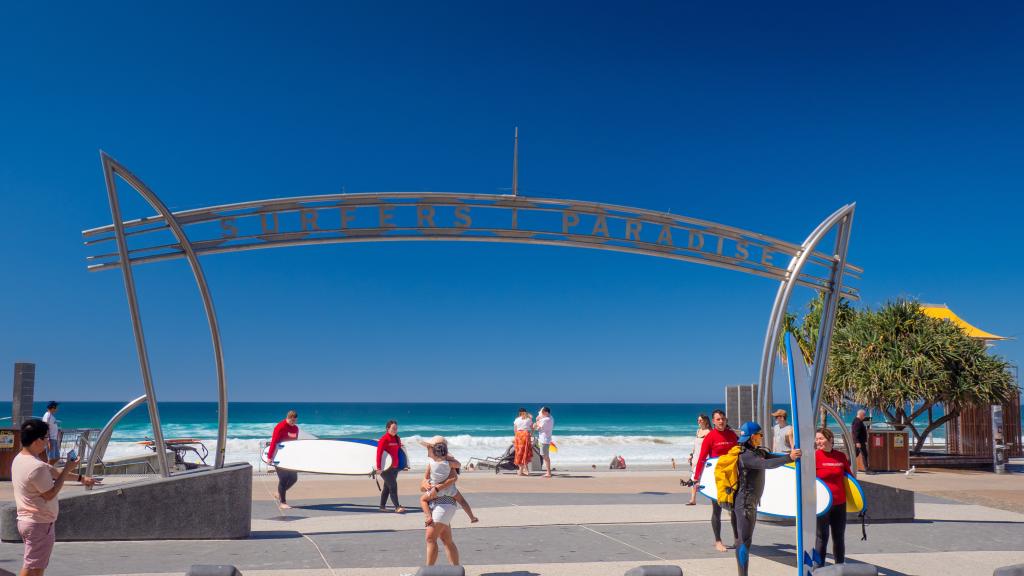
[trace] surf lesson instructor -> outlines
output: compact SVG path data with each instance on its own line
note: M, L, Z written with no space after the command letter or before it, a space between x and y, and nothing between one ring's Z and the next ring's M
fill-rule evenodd
M817 567L823 566L831 532L833 543L832 550L835 564L845 563L845 533L847 521L845 480L847 474L852 474L850 462L844 453L834 449L834 434L829 428L820 428L816 433L815 442L816 450L815 454L816 476L824 482L832 496L832 506L825 514L818 516L815 548L819 559Z
M285 418L275 426L268 451L268 462L273 462L274 456L280 443L299 439L299 429L297 425L297 411L289 410ZM298 473L290 470L285 470L275 466L276 473L279 479L278 492L279 509L284 510L292 508L286 502L286 492L298 481Z
M389 420L386 424L386 431L378 442L375 465L375 470L385 482L381 492L379 511L386 512L386 500L390 497L396 513L404 513L405 509L399 505L398 496L397 478L399 471L399 453L402 446L401 439L398 435L398 424L396 420ZM389 468L382 470L382 458L385 452L390 456Z
M738 437L727 425L727 419L723 410L717 409L712 412L713 429L705 436L700 448L697 465L694 473L695 477L699 479L703 473L708 458L716 458L727 454L738 442ZM711 523L715 540L715 547L720 552L724 552L728 549L721 539L721 507L716 500L712 500L712 510ZM730 512L730 521L733 533L734 539L738 539L736 516Z

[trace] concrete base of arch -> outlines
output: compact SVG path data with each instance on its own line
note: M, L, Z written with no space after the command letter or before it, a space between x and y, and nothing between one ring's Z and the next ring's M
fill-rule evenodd
M228 465L219 469L210 468L192 471L165 478L148 479L133 483L116 485L61 497L56 532L58 541L156 540L211 540L248 538L251 532L252 494L252 466L246 463ZM0 539L6 542L19 542L15 504L7 504L0 513Z

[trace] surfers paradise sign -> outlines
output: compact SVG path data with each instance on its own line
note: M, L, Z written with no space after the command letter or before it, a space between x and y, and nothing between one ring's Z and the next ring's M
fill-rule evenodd
M311 244L399 241L500 242L578 247L649 255L725 268L777 280L779 286L766 334L761 363L759 418L766 423L771 405L775 356L790 295L798 284L827 294L812 376L811 410L818 405L836 306L840 298L857 299L857 291L845 283L861 271L845 261L855 205L845 205L821 222L802 244L795 244L743 229L671 213L584 201L484 194L391 192L304 196L237 203L173 212L135 175L102 151L101 158L113 223L83 232L85 244L98 253L88 256L88 268L94 271L120 269L124 278L141 371L156 444L164 443L132 271L135 265L186 258L196 280L209 325L216 364L219 396L217 467L223 467L227 428L227 384L217 316L199 257L213 254ZM122 181L143 197L156 212L154 216L127 220L122 219L117 188ZM161 474L169 475L163 451L157 451ZM830 233L833 239L828 249L818 250Z
M800 246L739 229L671 214L582 201L542 199L494 195L430 193L372 193L290 198L219 206L175 213L178 223L188 230L189 242L198 255L293 245L348 242L433 240L549 244L638 253L708 264L781 280L787 278L786 262L800 251ZM184 251L178 242L141 242L128 253L133 264L184 257ZM801 272L797 283L820 289L828 285L829 255L818 253L809 261L814 268ZM134 241L145 235L155 238L169 229L165 219L156 217L125 222L126 237ZM120 266L119 252L106 252L89 257L91 270L100 270ZM84 232L87 245L114 241L113 225ZM845 286L842 291L847 298L856 298L856 291Z

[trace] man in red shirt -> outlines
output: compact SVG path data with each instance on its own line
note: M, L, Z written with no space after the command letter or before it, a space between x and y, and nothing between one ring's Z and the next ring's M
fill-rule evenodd
M704 438L699 455L696 470L702 475L706 463L709 458L716 458L726 454L734 446L738 443L738 437L727 425L727 420L723 410L715 409L712 414L713 428ZM712 510L711 523L715 539L715 546L718 551L724 552L728 549L721 539L721 508L717 501L712 501ZM738 539L736 519L730 512L730 518L734 539Z
M272 463L277 449L280 443L298 439L299 431L297 424L297 414L296 410L291 410L286 414L286 418L275 426L268 452L268 463ZM279 508L283 510L292 508L286 503L286 491L297 482L298 476L297 472L274 467L279 478L278 492Z

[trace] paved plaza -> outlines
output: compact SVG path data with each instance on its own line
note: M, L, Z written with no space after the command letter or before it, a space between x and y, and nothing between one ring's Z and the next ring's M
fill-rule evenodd
M714 551L707 520L711 510L705 501L694 507L683 506L687 496L678 487L678 474L669 472L622 474L598 472L555 479L497 477L489 473L466 473L460 483L481 521L472 527L461 511L454 521L456 540L469 575L621 575L627 568L643 564L676 563L689 575L735 574L733 554ZM234 564L246 575L330 576L375 576L413 574L423 558L423 517L414 507L413 476L403 476L403 502L411 511L404 515L377 512L374 482L357 477L338 481L329 477L304 476L295 490L294 509L281 513L268 495L275 478L258 473L254 478L252 536L242 541L58 542L48 576L183 574L191 564ZM1024 562L1024 515L1010 507L996 508L917 492L915 522L868 525L868 541L861 541L860 525L850 524L847 533L848 561L878 564L883 575L988 575L998 566ZM761 522L756 530L752 575L793 575L793 528ZM911 481L894 474L881 479L887 483L929 485L941 493L957 475L945 473L931 478L925 473ZM20 566L21 544L0 543L0 569L15 573ZM997 492L1020 483L1021 476L988 476Z

